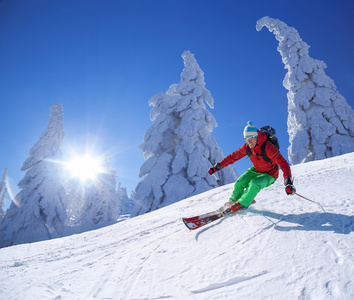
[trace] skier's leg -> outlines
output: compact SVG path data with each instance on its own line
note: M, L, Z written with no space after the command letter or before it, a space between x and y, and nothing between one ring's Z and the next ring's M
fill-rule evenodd
M256 177L255 177L250 181L248 186L242 195L240 196L239 201L242 207L247 208L248 208L251 203L256 196L260 191L260 190L269 186L275 182L276 180L275 178L266 173L257 173L260 174Z
M229 200L232 204L236 202L242 195L252 179L259 175L261 173L256 172L254 167L250 167L252 168L247 169L237 180L234 186L234 189L232 194Z

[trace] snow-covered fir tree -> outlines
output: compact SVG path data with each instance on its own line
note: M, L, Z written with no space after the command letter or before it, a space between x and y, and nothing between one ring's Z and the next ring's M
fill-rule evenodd
M5 214L4 208L5 204L5 201L7 193L6 180L7 168L6 168L1 172L3 173L2 176L0 183L0 220L4 218Z
M78 223L80 226L81 231L91 230L116 223L119 217L121 209L121 203L120 203L117 191L116 172L110 169L107 159L106 159L103 166L103 170L91 181L86 182L83 189L83 205Z
M274 34L279 43L278 50L281 54L283 63L288 71L283 82L284 87L288 90L288 130L290 141L288 152L290 162L294 164L336 156L354 151L354 112L345 99L336 89L334 82L325 73L326 64L322 61L309 57L309 47L300 37L297 31L280 20L264 17L257 22L257 31L261 30L265 26Z
M134 204L134 203L133 199L129 198L127 191L128 190L124 187L123 187L121 183L118 183L118 191L117 189L118 197L119 201L121 205L121 210L120 214L123 215L130 215L132 211Z
M149 105L153 107L149 117L154 123L149 127L144 136L144 141L138 148L143 151L146 161L141 167L139 176L143 178L139 183L135 191L135 207L132 215L136 215L151 211L224 184L233 182L237 179L236 172L231 168L225 169L218 173L219 179L219 185L214 177L208 174L208 169L217 162L223 159L224 155L211 134L213 127L217 126L216 120L206 107L204 100L212 109L214 100L209 90L205 88L204 74L191 51L185 51L182 55L185 67L181 75L181 81L177 84L173 84L166 93L160 93L150 98Z
M87 182L83 182L77 177L73 177L66 181L64 185L67 195L67 201L68 199L67 208L67 218L65 224L70 230L67 232L76 233L80 232L79 225L80 218L82 210L84 204L85 188L85 183Z
M64 205L66 194L64 189L59 180L58 162L61 157L61 147L64 136L63 125L63 108L62 104L53 104L50 108L51 112L49 121L47 127L37 142L29 151L29 156L24 162L21 170L26 172L25 176L18 184L21 190L16 196L6 214L0 226L1 237L0 238L0 244L2 247L16 244L32 242L64 236L64 225L66 214Z

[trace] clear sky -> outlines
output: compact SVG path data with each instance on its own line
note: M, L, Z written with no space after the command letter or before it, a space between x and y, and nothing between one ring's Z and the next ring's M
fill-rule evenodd
M148 101L151 96L168 89L171 84L178 83L184 66L181 54L186 50L191 50L205 75L205 82L215 101L211 111L219 124L212 134L226 156L244 144L242 131L249 119L258 127L269 124L277 129L283 155L287 158L288 137L287 130L287 91L282 84L286 71L277 50L278 43L273 35L264 27L260 32L256 32L256 22L265 15L280 20L297 29L303 41L310 45L310 57L324 61L327 65L326 74L334 80L338 90L354 108L354 2L349 0L299 0L295 1L265 0L240 1L236 0L32 0L0 0L0 77L1 129L0 168L8 168L9 179L13 189L25 174L20 169L31 147L35 144L47 125L50 111L49 106L54 103L64 103L64 129L66 136L63 147L64 156L68 154L70 148L83 155L87 149L97 155L108 154L118 176L117 180L131 192L139 181L139 169L144 161L143 154L138 148L147 129L151 125ZM233 165L239 174L251 165L247 158Z

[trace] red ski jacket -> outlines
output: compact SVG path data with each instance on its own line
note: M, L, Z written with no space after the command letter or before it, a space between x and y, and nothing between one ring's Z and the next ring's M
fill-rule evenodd
M252 153L250 158L256 171L262 173L267 173L273 177L277 179L279 175L279 165L283 172L284 179L288 177L292 177L290 167L287 161L283 157L277 148L269 141L267 141L267 137L265 133L258 131L257 144L251 151ZM228 166L247 155L247 143L231 154L226 157L219 163L221 168ZM265 161L262 155L261 150L261 145L265 142L267 143L265 149L267 156L273 161L269 162Z

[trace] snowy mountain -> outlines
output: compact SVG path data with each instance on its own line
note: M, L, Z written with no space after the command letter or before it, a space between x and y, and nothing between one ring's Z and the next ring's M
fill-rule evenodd
M298 193L322 204L325 212L317 205L296 196L287 196L281 179L258 195L256 204L245 210L195 231L189 231L181 221L181 217L195 215L216 209L224 203L232 192L233 183L184 200L164 208L97 230L68 237L0 249L0 299L342 299L354 299L354 208L353 203L354 153L298 165L292 167L296 188Z

